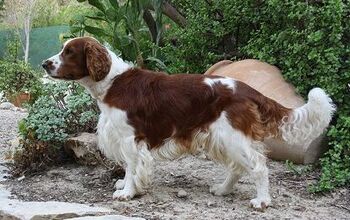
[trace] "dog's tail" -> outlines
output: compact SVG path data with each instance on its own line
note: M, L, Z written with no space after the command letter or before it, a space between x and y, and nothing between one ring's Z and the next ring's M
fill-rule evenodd
M325 91L319 88L314 88L309 92L308 97L308 102L304 105L298 108L293 109L289 112L288 116L283 117L279 126L280 135L284 141L290 144L294 145L304 145L308 146L311 142L323 133L325 129L329 124L331 120L332 116L336 109L332 102L330 98L325 92Z

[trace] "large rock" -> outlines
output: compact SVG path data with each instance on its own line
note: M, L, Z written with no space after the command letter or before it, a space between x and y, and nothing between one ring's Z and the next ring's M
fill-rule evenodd
M9 102L4 102L0 104L0 109L9 110L15 109L16 107L16 106Z
M96 165L102 165L108 168L111 172L111 178L117 178L115 177L122 178L125 174L123 167L108 159L104 156L98 148L97 143L97 135L94 133L88 133L84 132L75 137L68 138L65 143L64 147L66 152L72 155L75 159L78 164L95 166Z
M21 220L21 219L11 214L7 213L4 213L6 212L0 210L0 220Z
M97 139L96 134L90 133L81 133L81 134L75 137L68 138L65 143L65 150L70 153L74 152L73 153L73 155L78 163L85 165L96 165L101 163L104 161L103 157L101 153L97 147Z
M10 192L5 189L0 184L0 219L11 219L15 220L19 219L26 220L49 220L54 219L58 220L63 219L86 216L96 216L114 214L114 211L108 208L100 207L94 207L84 204L52 201L42 202L33 202L21 201L17 199L14 199Z
M79 217L81 216L75 213L62 213L64 214L59 214L43 215L37 215L33 216L30 220L60 220L69 219Z
M302 106L305 102L295 91L295 88L284 80L280 70L275 66L253 59L244 60L235 62L227 60L221 61L215 64L207 70L205 74L210 75L215 75L231 77L241 81L247 84L261 93L286 107L295 108ZM308 146L304 145L302 146L292 145L288 144L282 140L276 139L271 139L264 142L268 148L268 156L273 159L280 160L289 160L298 163L303 163L305 164L314 163L326 149L326 144L322 144L323 135L315 140Z

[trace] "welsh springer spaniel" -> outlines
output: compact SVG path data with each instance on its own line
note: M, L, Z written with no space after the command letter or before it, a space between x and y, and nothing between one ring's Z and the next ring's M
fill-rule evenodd
M231 193L234 185L246 171L250 174L256 186L257 196L249 202L255 209L263 209L270 205L268 173L262 140L269 138L278 138L290 143L308 144L321 134L328 125L335 110L331 100L321 88L310 90L308 103L298 109L289 109L268 98L242 82L229 78L191 74L169 75L133 67L91 37L74 38L66 42L61 52L45 61L42 66L52 78L76 81L86 88L97 101L101 112L97 128L99 148L108 158L125 165L126 173L125 178L116 182L113 199L126 200L144 192L151 180L153 158L175 159L184 154L194 153L199 150L204 150L212 159L226 165L228 173L224 182L210 187L210 192L216 195L225 195Z

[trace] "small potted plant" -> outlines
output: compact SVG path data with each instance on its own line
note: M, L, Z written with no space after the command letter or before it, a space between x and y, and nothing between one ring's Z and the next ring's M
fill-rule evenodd
M22 107L24 103L31 102L35 100L41 89L41 83L40 78L41 74L35 71L27 64L22 61L11 62L4 60L0 62L0 91L2 91L7 100L8 100L16 106L18 107Z

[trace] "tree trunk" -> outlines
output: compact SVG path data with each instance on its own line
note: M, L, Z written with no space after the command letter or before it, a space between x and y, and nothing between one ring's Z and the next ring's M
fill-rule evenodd
M185 18L178 12L176 8L172 6L169 2L165 1L163 4L162 8L162 12L168 17L176 23L180 25L181 27L185 27L187 22Z
M168 17L176 23L182 27L185 27L187 22L185 17L184 17L178 12L176 8L172 6L169 2L165 1L164 1L162 5L162 13ZM150 4L145 7L145 9L147 9L154 10L153 6Z
M25 45L24 58L25 63L28 63L29 58L29 54L30 38L30 25L31 27L30 22L31 24L30 19L30 17L27 17L25 21L24 30Z
M145 9L143 14L143 18L148 27L152 37L152 40L155 44L157 40L157 29L155 21L152 15L149 10L150 9Z

